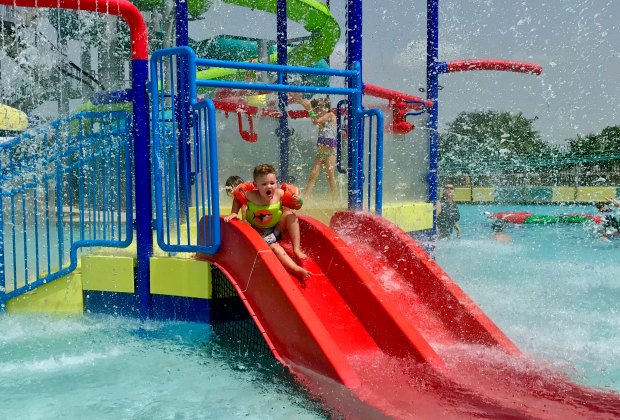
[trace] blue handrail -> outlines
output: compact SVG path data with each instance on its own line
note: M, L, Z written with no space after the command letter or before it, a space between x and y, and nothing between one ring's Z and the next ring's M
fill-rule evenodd
M378 215L382 215L382 197L383 175L384 141L384 118L382 112L378 109L367 109L362 112L363 116L369 119L368 140L368 159L365 173L368 173L367 197L367 210L372 211L371 201L372 191L372 158L374 149L374 180L375 184L374 193L374 210ZM376 119L375 126L375 145L373 150L372 138L373 132L372 117Z
M131 119L126 111L86 112L61 119L0 145L0 211L9 203L9 224L0 214L0 304L4 305L7 300L72 272L77 266L79 249L83 247L127 247L133 240L132 163Z
M349 132L352 137L349 141L349 194L356 196L354 208L362 208L361 196L363 189L363 166L359 161L363 149L357 143L363 144L363 139L358 137L359 120L367 116L375 117L381 133L377 135L377 158L380 162L375 169L382 171L383 119L380 110L361 110L361 80L359 66L351 70L326 69L216 60L197 58L190 47L178 47L155 51L151 58L151 84L154 166L157 238L160 247L169 252L192 252L215 253L219 242L219 225L215 222L219 217L215 108L209 99L200 102L197 95L199 88L221 88L271 92L292 92L330 94L348 96L353 120L349 124ZM221 80L198 80L196 76L199 69L211 67L275 73L275 83L246 82ZM189 72L189 103L185 112L189 115L193 129L187 134L179 127L182 123L178 110L183 103L175 72L179 70L175 64L179 56L187 60ZM347 88L316 86L304 86L284 83L285 74L305 74L344 78L352 81ZM191 214L183 204L182 192L191 190L184 184L191 179L196 180L188 201L195 207L195 220L191 220ZM187 160L179 153L185 153L186 149L177 145L189 144L190 162L186 170L178 162ZM381 212L381 191L377 190L375 194L375 211ZM200 236L209 240L197 244L198 238L191 235L194 226L200 230ZM382 188L381 173L375 181L375 189ZM209 221L198 228L200 222L206 216Z
M336 168L340 174L346 174L347 172L346 168L342 166L342 134L343 130L342 117L342 107L347 106L348 100L342 100L338 102L336 107L337 125L337 137L336 160Z

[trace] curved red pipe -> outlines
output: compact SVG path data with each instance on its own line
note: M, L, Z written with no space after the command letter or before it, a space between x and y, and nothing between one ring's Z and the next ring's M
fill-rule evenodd
M537 64L517 61L505 60L487 60L482 59L478 60L464 60L452 61L447 63L447 73L465 71L484 70L505 71L538 75L542 73L542 66Z
M40 8L56 8L87 11L119 16L126 21L130 29L132 59L144 60L148 60L148 35L146 25L142 16L138 9L131 2L124 0L0 0L0 4L10 6Z
M433 107L433 101L415 96L407 94L397 91L385 88L376 85L364 83L363 93L367 95L384 99L396 101L396 102L403 101L414 101L424 103L429 110ZM409 108L418 110L422 109L422 106L413 104L408 104Z

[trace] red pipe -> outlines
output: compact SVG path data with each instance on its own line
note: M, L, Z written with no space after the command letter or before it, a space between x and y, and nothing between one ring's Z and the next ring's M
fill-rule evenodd
M483 60L461 60L449 62L447 64L447 73L464 71L485 70L505 71L522 73L540 75L543 67L537 64L517 61L505 60Z
M10 6L40 8L56 8L87 11L118 16L124 19L127 23L130 29L132 59L137 60L148 60L148 38L147 29L143 17L137 8L131 2L124 0L0 0L0 4Z
M251 116L258 115L260 110L260 116L274 118L280 118L281 114L279 110L265 108L261 108L241 103L236 103L217 100L212 100L216 109L227 113L231 112L238 113L245 113ZM290 118L294 119L309 118L309 113L305 110L292 110L288 112Z
M424 103L429 110L433 107L433 101L404 93L370 84L364 84L364 94L371 96L394 101L396 102L405 101L414 101ZM424 106L413 104L407 104L409 109L421 110Z

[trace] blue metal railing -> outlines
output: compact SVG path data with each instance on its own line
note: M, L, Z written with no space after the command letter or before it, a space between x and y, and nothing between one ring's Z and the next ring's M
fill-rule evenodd
M159 248L169 252L198 252L211 254L217 252L220 243L219 220L219 196L217 166L217 147L215 121L215 109L211 100L197 101L194 93L188 109L183 109L183 95L177 72L177 55L166 50L161 50L154 53L151 59L151 81L153 168L155 210L156 216L155 225ZM185 130L185 121L189 117L191 130ZM190 62L190 74L196 71ZM199 229L201 219L205 221Z
M363 139L357 139L361 119L371 115L377 120L376 155L378 162L374 167L377 172L374 185L375 211L381 212L383 120L380 110L361 110L361 82L359 66L352 70L326 69L204 59L196 58L194 51L188 47L179 47L156 51L151 58L151 80L155 197L157 238L160 248L172 252L182 251L212 253L216 252L220 240L215 221L219 219L217 163L214 108L211 100L197 101L198 88L220 88L272 92L292 92L340 95L348 97L349 110L354 110L348 129L351 136L348 147L349 194L356 196L354 208L361 209L363 205L361 197L362 192L363 164L360 160L363 149L359 148L358 142L363 146ZM268 83L196 79L197 68L226 68L256 72L268 72L276 75L276 83ZM351 80L351 88L314 86L303 86L284 83L288 74L320 75ZM178 56L187 60L189 71L189 103L185 105L182 96L183 88L176 74ZM186 135L181 118L190 114L192 130ZM209 222L201 225L199 235L192 235L203 216L209 216ZM199 243L197 236L209 239ZM187 184L195 180L191 189ZM178 110L185 107L185 113Z
M337 103L336 107L337 127L337 136L336 159L336 168L340 174L347 174L347 169L342 163L342 151L343 133L347 132L347 138L348 136L348 123L345 118L346 112L343 115L343 109L347 110L346 108L348 101L346 100L342 100Z
M366 196L366 203L365 210L374 212L380 215L382 214L383 168L384 142L384 120L382 112L377 109L367 109L361 113L364 118L362 123L364 128L369 128L363 130L364 135L361 140L360 150L366 150L366 161L361 153L360 155L360 165L363 169L363 176L368 178L362 181L363 189Z
M123 111L82 113L53 122L34 131L26 133L0 146L0 304L11 298L69 273L77 267L79 247L127 247L133 239L132 190L132 144L130 115Z

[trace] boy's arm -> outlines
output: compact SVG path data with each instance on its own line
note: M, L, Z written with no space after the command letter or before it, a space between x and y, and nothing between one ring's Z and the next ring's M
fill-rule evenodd
M224 221L227 222L234 219L239 219L239 217L238 213L242 207L238 200L234 199L233 198L233 203L232 207L231 212L229 215L224 217Z

